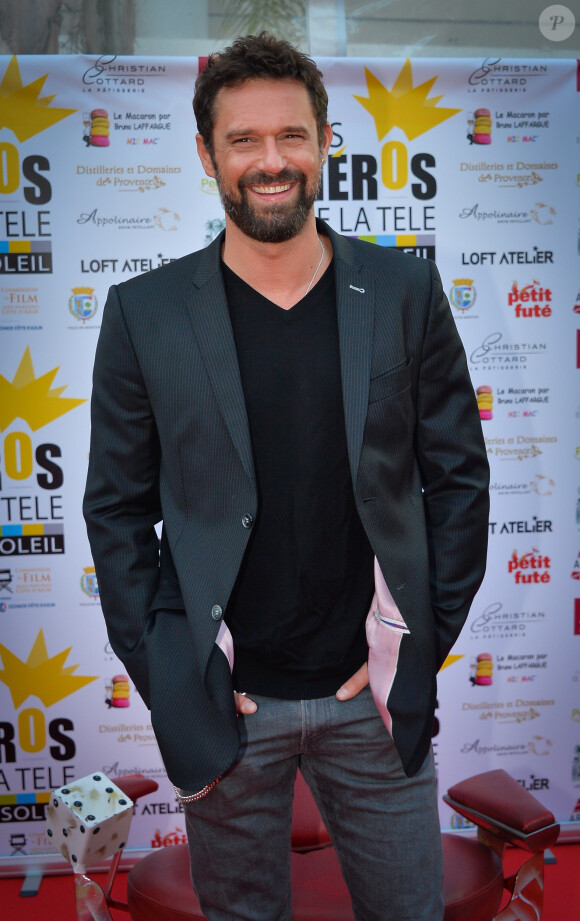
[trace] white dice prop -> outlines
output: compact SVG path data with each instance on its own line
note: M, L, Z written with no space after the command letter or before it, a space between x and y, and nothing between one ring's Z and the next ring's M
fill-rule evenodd
M102 773L95 773L58 789L52 793L48 809L47 834L54 842L58 850L72 865L75 873L84 873L88 866L93 865L114 854L124 847L128 838L134 803L115 784Z

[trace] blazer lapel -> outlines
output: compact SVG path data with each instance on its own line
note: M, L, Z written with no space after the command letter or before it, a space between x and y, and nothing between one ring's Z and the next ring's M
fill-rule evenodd
M219 262L223 233L200 254L200 260L193 278L193 283L197 289L195 297L189 299L188 307L196 338L219 405L232 439L248 476L255 486L255 478L249 427L236 350Z
M374 306L374 281L349 245L349 241L332 231L327 225L319 224L320 232L329 236L333 245L343 398L347 441L352 479L355 489L366 418L371 368ZM188 305L191 322L217 399L229 431L250 480L255 484L251 443L247 415L235 345L219 263L223 233L201 253L193 279L197 292Z
M357 258L346 239L325 227L322 231L329 234L332 243L335 263L335 276L343 397L348 450L353 484L356 489L357 476L367 412L371 367L374 307L374 281L363 265Z

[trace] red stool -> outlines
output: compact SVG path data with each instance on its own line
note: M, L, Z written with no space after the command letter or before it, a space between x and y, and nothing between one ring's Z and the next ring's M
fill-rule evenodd
M443 800L478 827L478 841L453 834L443 834L445 905L444 921L525 921L530 918L540 919L543 905L543 878L544 850L556 841L560 829L553 815L502 769L477 775L453 786ZM349 896L341 874L337 858L305 782L300 775L296 785L292 842L301 852L292 853L293 921L354 921ZM178 845L154 851L135 865L128 874L128 907L132 921L205 921L190 882L187 845ZM504 878L502 854L508 842L532 855L512 877ZM151 792L151 782L136 775L115 781L134 800L138 798L140 781L148 786L142 792ZM510 894L508 904L497 914L505 890ZM122 907L110 899L111 882L106 893L108 905Z

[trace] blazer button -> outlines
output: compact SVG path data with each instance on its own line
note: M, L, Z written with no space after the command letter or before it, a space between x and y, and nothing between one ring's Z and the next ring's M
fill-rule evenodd
M219 621L223 615L223 611L221 606L216 604L216 605L212 606L211 613L212 618L216 621Z
M253 523L253 519L252 515L248 514L244 514L242 518L242 524L244 528L249 529L252 527Z

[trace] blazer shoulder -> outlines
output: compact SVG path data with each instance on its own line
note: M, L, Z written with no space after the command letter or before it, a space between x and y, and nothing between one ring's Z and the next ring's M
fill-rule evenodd
M354 239L351 242L355 249L359 258L368 268L383 272L386 270L401 276L419 279L431 276L431 260L419 258L411 254L403 252L392 247L383 246L370 241Z
M396 276L402 279L413 279L420 282L429 283L432 276L433 264L431 260L419 258L411 254L405 253L392 247L387 247L368 240L345 236L328 229L329 234L336 257L352 265L358 263L370 271L378 273L383 277L386 272L391 277Z
M190 285L206 252L202 250L184 256L142 274L116 284L119 294L123 298L149 294L154 290L162 291L170 289L180 288L185 285Z
M202 285L213 276L219 272L221 248L224 236L223 230L207 247L179 258L150 271L123 282L116 286L121 297L134 296L144 296L170 294L175 297L180 291L190 290L193 284Z

